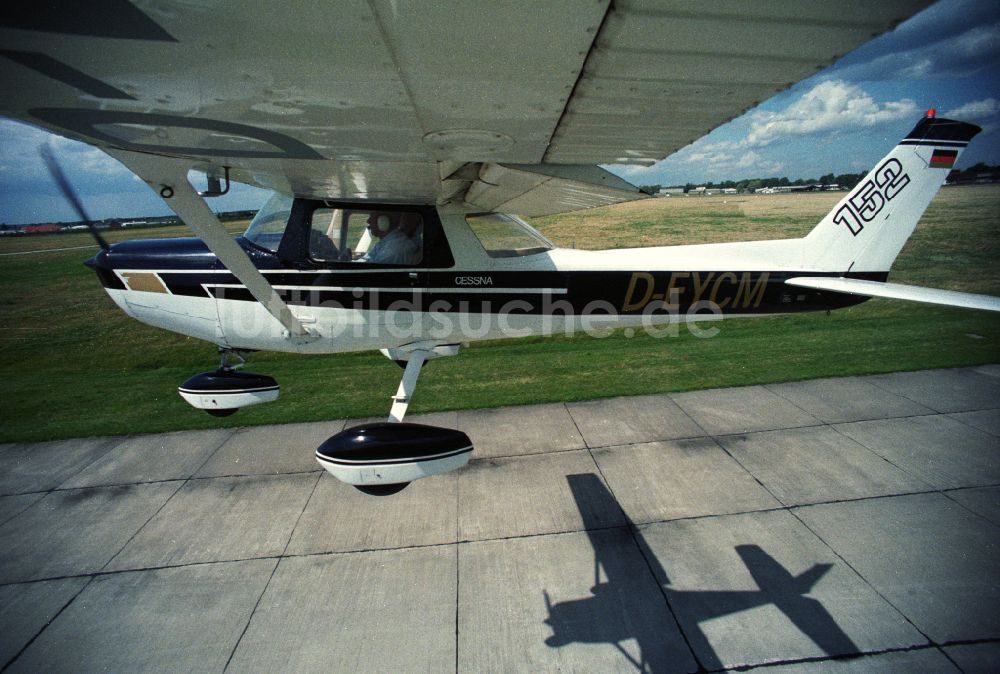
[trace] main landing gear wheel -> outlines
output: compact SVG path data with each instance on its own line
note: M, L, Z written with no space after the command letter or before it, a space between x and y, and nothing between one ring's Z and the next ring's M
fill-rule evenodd
M235 414L241 408L232 408L224 409L218 408L220 409L205 409L204 411L210 415L214 417L222 418L231 416Z
M327 439L316 451L317 461L333 476L367 494L383 496L399 492L414 480L454 470L467 464L474 447L466 434L454 429L402 422L377 422L351 427Z
M402 422L415 388L418 376L424 363L428 358L457 354L458 346L422 343L408 348L383 351L385 355L399 364L405 362L405 370L393 402L387 422L365 424L349 428L327 439L316 451L317 461L334 477L368 495L385 496L397 493L414 480L454 470L468 464L473 447L467 435L454 429Z
M368 495L377 496L386 496L395 494L401 491L409 485L409 481L404 483L400 483L380 485L354 485L355 488Z

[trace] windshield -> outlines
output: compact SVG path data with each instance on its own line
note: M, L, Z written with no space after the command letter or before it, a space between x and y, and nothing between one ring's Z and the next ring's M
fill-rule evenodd
M275 193L256 214L244 234L244 238L263 248L276 252L286 228L293 201L291 196Z
M554 244L517 216L497 213L467 216L468 224L489 256L493 258L516 257L546 252L554 248Z

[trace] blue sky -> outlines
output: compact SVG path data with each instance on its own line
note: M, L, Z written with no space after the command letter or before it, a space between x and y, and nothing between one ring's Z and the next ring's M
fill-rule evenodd
M984 127L959 160L959 168L978 163L1000 164L1000 2L975 0L942 0L898 27L848 55L829 68L787 90L650 168L617 167L612 170L634 183L670 185L758 177L818 178L821 174L866 172L900 140L929 108L936 108L938 116L960 119Z
M927 108L936 108L940 117L955 117L984 127L959 161L960 168L981 162L1000 165L1000 2L978 0L942 0L889 33L850 54L835 65L798 84L650 168L618 167L611 169L636 184L679 184L759 177L815 178L827 173L863 172L867 170L908 132ZM0 119L0 223L46 222L77 219L52 182L38 152L39 145L50 141L92 218L169 214L169 210L147 186L100 150L8 120ZM230 195L209 202L219 211L259 207L266 196L263 191L236 184Z
M50 144L67 178L77 192L88 215L94 219L148 215L168 215L173 213L152 190L129 170L97 148L58 136L28 125L0 117L0 223L15 224L46 222L75 221L79 218L57 188L41 158L39 146ZM230 194L208 201L216 211L238 210L261 207L269 192L233 182Z

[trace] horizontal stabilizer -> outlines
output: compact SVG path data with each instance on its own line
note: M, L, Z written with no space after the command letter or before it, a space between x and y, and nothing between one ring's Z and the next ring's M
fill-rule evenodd
M815 277L796 277L785 280L787 285L862 296L898 299L965 308L993 311L1000 311L1000 297L920 287L902 284L871 281L847 278Z

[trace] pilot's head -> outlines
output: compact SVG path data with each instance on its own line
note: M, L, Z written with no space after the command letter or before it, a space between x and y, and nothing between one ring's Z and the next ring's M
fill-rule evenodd
M398 214L372 211L367 220L367 226L372 235L378 238L382 238L386 236L398 226Z

